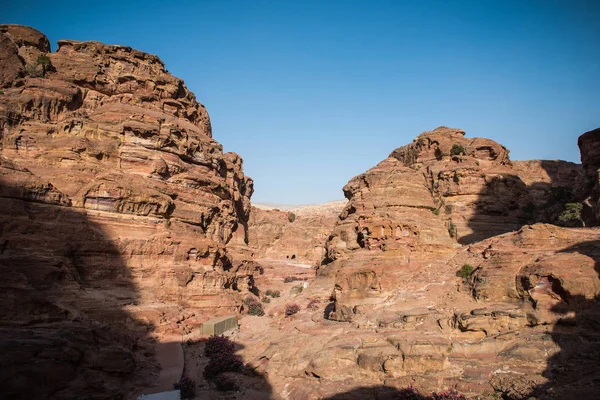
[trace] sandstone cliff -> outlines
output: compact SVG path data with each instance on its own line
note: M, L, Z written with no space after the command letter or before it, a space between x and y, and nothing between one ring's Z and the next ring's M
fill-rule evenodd
M47 38L35 29L3 24L0 30L0 195L2 206L0 237L0 269L3 275L0 322L3 352L0 385L4 394L38 398L71 398L79 396L105 398L108 394L125 393L138 384L141 369L152 371L152 338L161 335L183 335L209 316L238 311L242 294L253 289L253 275L258 270L250 263L232 264L225 247L236 230L244 237L253 186L251 179L243 175L241 158L236 153L223 153L221 145L213 139L208 113L179 78L170 75L159 57L123 46L110 46L95 42L59 41L57 52L51 53Z
M264 206L252 207L248 221L247 240L241 231L235 235L228 248L242 257L270 262L278 261L308 266L318 266L325 255L325 243L331 231L339 219L339 215L346 203L344 200L316 205L295 206L286 211Z
M466 138L463 131L444 127L420 135L410 144L391 152L390 157L365 173L352 179L343 189L349 201L326 244L327 255L312 286L300 296L306 299L331 297L331 303L323 309L296 316L284 335L275 336L258 359L275 390L285 398L360 398L381 396L412 384L426 391L454 387L473 396L494 393L509 399L524 399L534 396L544 399L582 398L591 399L598 393L600 371L593 365L600 352L597 318L600 290L599 247L600 231L595 228L568 228L539 222L559 223L568 202L585 201L593 168L561 161L510 161L508 149L490 139ZM456 276L467 264L475 270ZM579 140L599 141L585 135Z

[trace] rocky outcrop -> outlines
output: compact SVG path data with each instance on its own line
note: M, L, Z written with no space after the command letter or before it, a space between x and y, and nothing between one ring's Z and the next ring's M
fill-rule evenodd
M593 228L568 228L534 222L557 222L567 203L583 197L586 183L582 166L561 161L510 161L506 147L487 139L469 139L458 129L442 128L418 136L413 142L392 152L389 158L347 184L344 191L349 201L326 244L327 256L308 292L301 294L310 300L329 282L332 288L331 303L321 311L328 319L322 322L317 314L295 320L293 338L279 337L266 349L261 358L275 391L288 394L286 398L325 397L344 392L375 396L380 388L402 388L411 385L430 391L453 387L472 395L495 392L513 400L535 396L540 399L567 398L573 392L580 398L592 398L598 390L598 369L591 364L600 350L596 319L600 286L598 243L600 232ZM290 353L301 346L303 356L296 358ZM456 275L461 270L469 271L469 265L475 272Z
M587 197L586 202L591 209L591 215L587 215L588 223L596 225L600 219L599 190L600 175L599 171L600 167L600 128L593 130L585 133L579 137L578 144L581 154L581 159L587 180L585 185Z
M253 289L253 276L258 270L251 262L233 264L225 247L236 231L245 237L253 187L252 180L243 174L241 158L234 153L223 153L221 145L213 139L208 113L180 79L169 74L158 57L123 46L110 46L95 42L60 41L57 52L50 54L48 40L39 32L23 26L1 25L0 30L0 158L0 199L3 203L2 228L0 232L0 266L6 278L3 282L2 347L27 346L27 353L3 352L1 386L7 395L56 398L91 397L89 388L95 388L98 397L126 392L141 383L134 375L151 360L147 342L158 335L184 334L210 316L238 311L242 295ZM45 360L33 370L32 357ZM15 367L6 368L17 356L21 357ZM56 370L56 377L42 372Z
M345 204L344 200L323 204L294 207L287 211L281 211L277 209L252 207L248 223L248 233L246 241L241 231L232 240L228 246L231 252L245 258L284 262L314 266L318 265L325 256L325 243L331 231L338 220L338 217Z

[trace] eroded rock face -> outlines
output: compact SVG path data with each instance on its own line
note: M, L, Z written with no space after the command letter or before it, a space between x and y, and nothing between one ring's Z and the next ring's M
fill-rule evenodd
M58 51L50 53L47 39L38 31L26 27L1 25L0 84L0 199L3 203L0 264L3 274L3 311L1 319L3 346L27 346L28 351L14 368L2 368L2 388L9 394L24 391L34 397L71 398L89 394L92 387L102 399L109 393L124 393L139 384L136 373L151 364L147 342L155 335L184 334L210 316L238 311L242 294L253 289L253 276L258 270L251 262L232 264L225 247L236 231L244 237L253 187L252 180L243 174L241 158L234 153L222 153L222 146L212 138L210 119L205 109L186 88L182 80L169 74L158 57L122 46L111 46L93 42L60 41ZM34 371L27 366L43 347L48 362ZM31 68L41 53L51 61L43 69ZM3 352L2 366L11 364L12 350ZM52 378L42 370L65 369ZM102 370L102 377L84 371ZM25 342L25 335L32 335L37 339Z
M581 159L587 180L586 185L587 192L590 196L586 199L592 210L590 219L592 219L591 223L595 225L600 219L599 195L600 169L600 128L593 130L585 133L579 137L578 144L581 154Z
M442 128L418 136L413 143L398 149L376 167L352 179L344 189L349 201L327 243L327 257L305 298L317 295L318 289L330 281L332 302L322 311L329 320L322 321L314 313L309 320L298 317L293 338L277 338L261 356L275 391L293 399L309 395L328 398L340 393L376 396L380 388L403 388L411 385L430 391L453 387L472 395L496 391L511 399L535 398L567 398L572 391L582 398L592 398L598 393L598 369L592 361L600 351L597 323L600 270L598 266L600 231L593 228L568 228L534 222L555 221L567 202L584 198L586 178L580 165L559 161L510 161L507 149L491 140L465 138L462 130ZM456 274L467 263L475 270L463 280ZM288 353L295 347L303 348L299 359ZM595 378L581 378L586 370ZM283 379L283 374L296 378L292 381Z
M278 261L311 266L318 266L325 255L325 243L331 231L339 219L339 215L345 204L344 200L317 205L302 206L286 211L252 207L248 223L247 243L241 230L230 243L228 248L241 257L271 261Z

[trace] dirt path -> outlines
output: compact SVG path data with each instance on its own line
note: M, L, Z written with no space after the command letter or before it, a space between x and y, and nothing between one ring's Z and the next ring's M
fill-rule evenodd
M157 393L165 391L173 390L173 384L179 381L182 375L184 367L184 354L179 337L167 337L160 340L155 347L157 360L160 365L161 369L156 385L153 387L143 391L143 394L148 394Z

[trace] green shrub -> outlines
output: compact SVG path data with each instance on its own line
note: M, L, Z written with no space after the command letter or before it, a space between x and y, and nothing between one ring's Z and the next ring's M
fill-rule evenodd
M464 264L461 268L461 269L456 272L456 276L460 277L464 279L468 278L472 273L473 273L474 269L470 264Z
M260 316L264 316L264 312L262 304L254 297L248 297L244 300L244 304L247 306L248 312L247 310L248 315Z
M438 208L436 209L431 210L432 213L437 216L438 215L440 214L440 209Z
M464 147L462 145L454 143L452 147L450 153L451 155L455 156L463 154L463 155L466 154L465 151Z
M280 291L275 291L268 289L265 293L266 296L269 296L273 298L277 298L280 297Z
M571 224L576 222L581 221L581 215L583 208L583 203L566 203L563 211L558 217L559 221L567 224Z
M260 300L264 303L270 303L270 301L271 301L269 297L265 296Z
M288 217L288 221L291 223L295 222L296 216L293 212L288 212L287 217Z
M52 65L49 57L45 54L40 54L36 60L35 64L27 66L27 73L32 76L45 78L46 73L51 69ZM38 67L41 66L41 72L38 72Z
M448 230L450 237L454 238L457 234L456 226L454 225L452 220L450 220L448 226Z

